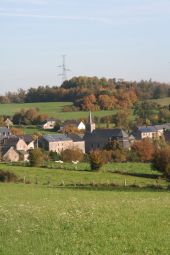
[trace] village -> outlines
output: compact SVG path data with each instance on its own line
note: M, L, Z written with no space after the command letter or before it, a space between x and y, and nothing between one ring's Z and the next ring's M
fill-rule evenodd
M93 120L92 114L90 111L87 124L86 125L81 121L65 121L63 125L60 128L58 132L50 133L45 134L41 136L29 135L16 135L12 134L11 129L13 125L12 121L8 117L4 122L4 126L0 128L0 153L1 161L8 162L12 162L23 161L29 162L29 152L34 149L39 148L49 152L51 151L59 154L67 149L74 150L75 148L80 150L83 154L85 153L89 153L96 150L102 150L106 147L109 142L116 142L120 148L126 150L130 150L135 141L139 141L147 139L151 141L163 141L168 144L170 143L170 123L160 124L162 125L144 126L140 126L130 133L126 132L121 128L96 128L96 124ZM50 131L54 129L57 120L50 118L43 122L39 127L40 129ZM74 128L78 131L77 133L73 132L68 133L70 129L68 127ZM63 132L64 129L68 132Z

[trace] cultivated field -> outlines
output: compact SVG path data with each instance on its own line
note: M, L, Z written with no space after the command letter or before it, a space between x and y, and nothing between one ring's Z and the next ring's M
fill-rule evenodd
M31 182L31 184L0 184L0 254L5 255L35 254L50 255L60 254L65 255L96 254L119 255L126 254L141 255L146 254L153 255L157 254L166 255L170 254L169 230L170 228L170 194L166 189L168 183L164 180L159 181L163 189L148 188L150 184L155 185L156 179L158 173L152 170L149 164L139 164L127 163L125 164L111 164L103 168L103 172L90 172L88 164L79 164L76 171L60 169L32 168L1 164L0 169L8 169L14 172L19 176ZM126 177L127 187L112 187L102 186L101 183L113 183L123 185ZM142 188L129 187L127 186L134 182ZM72 166L67 164L62 167L67 169ZM116 173L119 169L122 173ZM122 175L125 172L130 175ZM138 174L144 174L143 178ZM93 182L93 185L87 185Z

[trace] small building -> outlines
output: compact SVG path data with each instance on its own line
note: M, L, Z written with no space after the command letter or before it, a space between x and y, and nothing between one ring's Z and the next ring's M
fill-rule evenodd
M43 129L48 129L46 130L50 129L48 130L53 129L54 129L56 123L56 119L50 118L52 119L48 119L43 122L40 127Z
M132 134L135 138L136 140L140 140L146 138L154 139L158 138L163 135L163 130L161 126L161 129L159 124L159 127L153 126L144 126L138 127L134 132L133 130Z
M77 128L79 130L85 130L86 128L85 123L84 125L83 121L71 120L67 120L67 122L66 120L60 128L60 131L64 130L64 129L68 127L66 126L75 126L75 128Z
M14 125L13 124L13 123L10 118L7 118L4 122L5 127L9 128Z
M27 145L27 148L28 150L36 148L35 147L35 141L33 136L31 135L24 135L20 137L20 138L24 140L24 141Z
M2 155L0 156L2 156L2 160L6 162L15 162L19 161L20 157L18 152L17 152L13 146L11 146L11 147L7 149L3 149L2 151Z
M11 137L4 138L1 143L3 149L7 150L12 147L17 151L27 151L28 149L28 147L24 140L22 138L15 136L9 136Z

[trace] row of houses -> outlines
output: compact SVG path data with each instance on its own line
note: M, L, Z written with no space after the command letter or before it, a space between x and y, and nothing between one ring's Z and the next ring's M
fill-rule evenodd
M84 135L82 134L77 135L73 134L49 134L43 136L35 142L34 137L30 135L27 135L19 137L12 135L9 128L5 127L0 127L0 156L1 160L8 161L28 160L29 154L29 150L33 149L37 146L47 151L53 151L59 153L66 149L79 148L83 153L87 153L93 150L97 149L101 149L110 141L117 141L122 148L129 149L132 143L136 140L147 138L156 139L162 137L164 137L167 142L170 142L170 123L165 124L161 125L149 126L142 126L137 128L136 130L129 134L120 128L112 128L108 129L104 128L102 129L96 128L96 126L92 119L91 113L90 112L88 122L86 126L86 130Z

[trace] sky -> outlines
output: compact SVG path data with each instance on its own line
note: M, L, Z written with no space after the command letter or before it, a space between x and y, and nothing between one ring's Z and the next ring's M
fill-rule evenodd
M110 78L122 78L129 81L132 80L150 79L163 82L170 82L170 0L78 0L0 0L0 94L10 91L16 91L20 88L26 89L33 87L48 85L52 86L61 84L61 77L59 74L62 72L58 66L62 64L62 54L66 54L66 65L69 70L66 77L69 79L74 76L94 76Z

